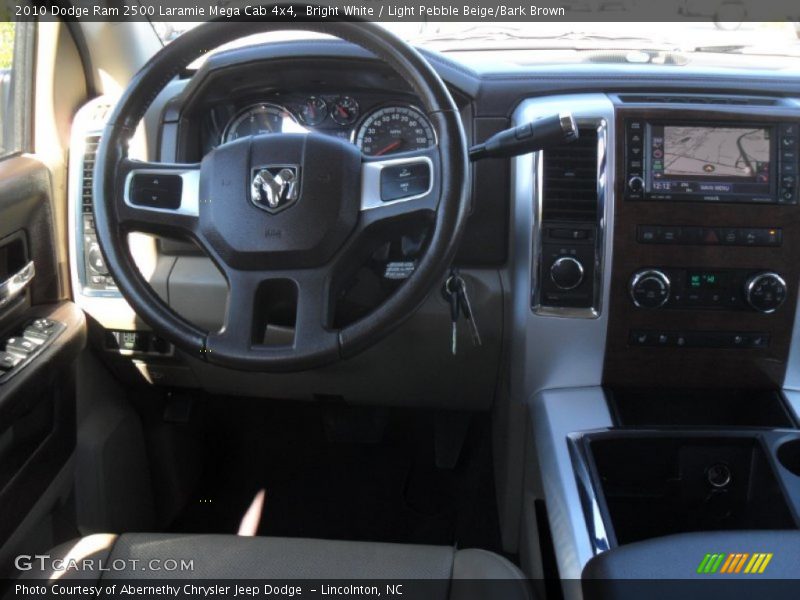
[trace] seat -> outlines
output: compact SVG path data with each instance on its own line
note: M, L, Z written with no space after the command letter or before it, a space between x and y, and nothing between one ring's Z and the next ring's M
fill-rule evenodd
M648 539L616 547L590 559L582 571L583 600L627 600L671 598L724 598L728 600L749 600L756 597L774 600L796 600L800 595L797 558L800 554L800 530L741 530L695 532Z
M314 579L335 580L383 580L425 585L425 597L458 600L501 597L516 600L531 599L530 588L518 568L499 555L480 549L458 550L450 547L381 543L203 534L158 534L129 533L121 535L97 534L60 545L50 552L48 561L35 561L34 568L22 573L23 578L70 580L102 579L215 580L235 579L248 580L260 579L294 581ZM181 568L182 561L191 567Z

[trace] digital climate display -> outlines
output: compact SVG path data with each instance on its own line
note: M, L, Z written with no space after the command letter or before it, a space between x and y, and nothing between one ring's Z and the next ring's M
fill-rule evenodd
M707 271L690 271L688 274L688 280L689 288L693 290L716 290L725 288L728 283L726 274L721 272Z
M771 127L719 127L663 125L652 124L649 131L648 192L670 196L677 194L699 195L712 199L716 196L745 195L767 199L772 195L773 183L773 136Z

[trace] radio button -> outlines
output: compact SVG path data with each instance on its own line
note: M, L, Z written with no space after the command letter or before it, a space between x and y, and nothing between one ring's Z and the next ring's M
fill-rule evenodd
M746 240L747 235L740 235L740 230L733 228L723 228L719 230L719 235L723 244L728 245L736 245L748 242Z
M797 134L797 126L793 123L785 123L780 125L780 131L781 135L786 136L793 136Z
M681 241L681 237L682 232L680 227L660 227L659 238L663 243L670 244L677 243Z
M639 226L637 229L637 238L640 243L655 243L658 241L659 233L659 227L655 226Z
M681 234L681 242L684 244L691 244L689 245L702 244L703 242L703 229L700 227L683 227Z
M631 192L635 193L639 193L643 191L644 187L644 181L642 177L638 176L632 176L628 181L628 188Z
M705 228L703 231L703 243L706 245L716 245L720 243L719 236L716 229L710 228Z

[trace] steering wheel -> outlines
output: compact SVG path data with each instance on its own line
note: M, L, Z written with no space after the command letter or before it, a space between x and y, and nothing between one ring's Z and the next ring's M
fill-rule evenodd
M211 363L240 370L293 371L319 366L351 356L376 343L413 313L441 281L454 256L468 214L467 144L458 111L446 86L425 59L408 44L375 24L363 22L237 23L208 22L184 34L157 53L132 80L116 106L103 133L96 160L93 194L97 234L109 271L129 304L154 331L186 352ZM434 147L384 158L365 156L351 143L325 135L277 133L243 138L217 147L195 165L135 161L127 157L127 144L154 98L182 69L209 50L246 35L287 29L329 34L363 47L395 70L413 88L433 126L438 141ZM412 275L383 303L361 319L338 330L331 326L333 280L353 256L361 241L379 226L414 214L427 213L433 218L427 246ZM192 239L209 255L228 281L228 299L224 324L220 331L205 331L178 315L153 290L136 267L126 239L131 230ZM266 317L260 309L276 285L297 299L293 342L282 345L262 344ZM401 179L413 176L410 186Z

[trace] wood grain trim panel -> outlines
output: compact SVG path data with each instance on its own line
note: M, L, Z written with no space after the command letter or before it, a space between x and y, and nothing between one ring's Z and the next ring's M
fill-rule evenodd
M730 113L707 111L693 113L655 110L618 110L616 122L618 144L617 153L615 231L608 328L603 379L605 385L616 387L635 387L764 388L781 387L785 374L800 280L800 206L689 202L625 201L624 196L624 160L625 120L631 118L650 120L670 119L701 124L732 119ZM782 275L789 286L787 300L779 310L769 315L752 312L720 310L638 309L632 303L628 294L628 283L633 273L641 267L667 267L732 268L773 270ZM715 246L646 245L636 242L636 225L747 227L782 227L784 244L778 248ZM772 337L767 349L712 349L631 347L628 342L631 329L679 331L768 331ZM785 121L786 117L753 116L741 118L763 123Z

